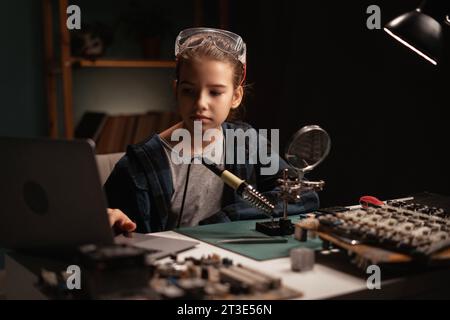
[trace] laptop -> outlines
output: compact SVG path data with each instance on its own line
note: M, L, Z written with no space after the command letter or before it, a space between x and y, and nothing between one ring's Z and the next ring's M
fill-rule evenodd
M0 137L0 248L31 250L63 250L86 244L109 245L116 243L124 243L148 250L152 258L157 259L195 247L197 242L134 233L132 238L119 237L115 239L108 220L106 199L101 185L93 148L89 141L37 139L33 138L16 138Z

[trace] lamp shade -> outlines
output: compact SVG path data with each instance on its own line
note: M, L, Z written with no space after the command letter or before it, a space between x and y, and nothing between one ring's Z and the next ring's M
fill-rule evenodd
M442 27L434 18L424 13L419 9L408 12L394 19L384 26L384 30L395 39L415 52L419 55L436 66L441 56L442 48Z

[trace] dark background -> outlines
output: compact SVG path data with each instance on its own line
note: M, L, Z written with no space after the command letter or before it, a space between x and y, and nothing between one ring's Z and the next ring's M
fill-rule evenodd
M381 30L369 30L366 26L366 8L372 4L380 5L382 24L407 11L414 9L421 1L358 1L258 1L258 7L235 1L234 27L248 41L249 81L254 84L253 96L247 100L248 120L258 128L280 128L282 151L289 137L304 124L318 124L329 132L332 142L331 152L328 158L309 175L309 179L324 179L327 184L321 195L323 206L356 203L360 196L368 194L384 199L406 196L424 190L450 195L448 139L448 117L443 113L449 102L449 69L447 60L436 67L396 42Z
M355 204L360 196L368 194L384 199L399 197L426 190L450 195L447 138L448 119L443 113L448 104L448 61L435 67L400 45L380 30L366 29L367 7L372 4L380 5L382 25L402 13L414 9L420 1L395 0L375 1L244 1L230 0L230 30L241 34L248 46L248 79L251 86L246 102L247 120L257 128L280 128L282 151L289 137L303 125L318 124L328 131L333 142L330 156L307 178L325 180L327 184L321 195L323 205ZM0 52L1 80L0 135L25 136L45 136L47 132L43 72L41 7L39 1L30 0L4 1L0 13L0 28L3 43ZM211 5L206 6L205 21L214 23L217 7ZM178 9L178 2L166 1L183 16L185 9ZM121 1L111 1L111 7L103 6L105 12ZM190 27L184 21L179 27Z

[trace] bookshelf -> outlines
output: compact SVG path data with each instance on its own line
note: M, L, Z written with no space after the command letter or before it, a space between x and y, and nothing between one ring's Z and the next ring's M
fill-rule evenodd
M42 0L44 40L44 65L46 101L48 117L48 134L50 138L61 138L71 139L74 137L73 72L73 67L90 68L175 68L175 62L167 60L117 59L107 59L89 60L71 56L70 32L66 27L66 22L67 16L66 9L69 4L69 0ZM199 26L203 25L204 19L204 0L192 0L193 18L194 16L193 26ZM219 28L227 28L229 17L228 0L217 0L217 7L219 11ZM60 93L62 101L62 107L58 108L58 83L60 83ZM56 36L54 34L54 20L57 20L58 24ZM60 126L64 128L62 134L59 130ZM59 52L58 58L55 51ZM58 122L62 119L62 125Z
M74 58L71 65L77 65L81 67L115 67L138 68L175 68L175 62L167 60L122 60L104 59L94 60L96 61L82 59L78 59Z
M165 112L151 111L143 114L132 114L110 115L98 112L86 112L80 122L76 129L75 134L77 138L90 138L96 142L96 154L102 154L124 152L129 144L134 144L143 141L151 134L162 131L180 121L179 116L173 112Z

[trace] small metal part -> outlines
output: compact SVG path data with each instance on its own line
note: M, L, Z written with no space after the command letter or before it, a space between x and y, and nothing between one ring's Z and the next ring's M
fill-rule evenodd
M301 271L305 271L310 270L313 268L315 261L315 253L313 250L306 248L295 248L290 251L291 265L291 269L298 272Z
M277 180L280 187L279 195L283 202L283 217L287 220L287 210L288 202L293 201L299 201L301 198L301 194L306 192L313 191L322 191L325 184L324 180L315 182L313 181L301 180L297 177L293 178L289 176L289 169L283 169L283 178Z
M261 244L280 243L284 243L288 242L288 239L282 238L261 237L263 238L243 238L229 239L218 241L218 243L227 244Z

